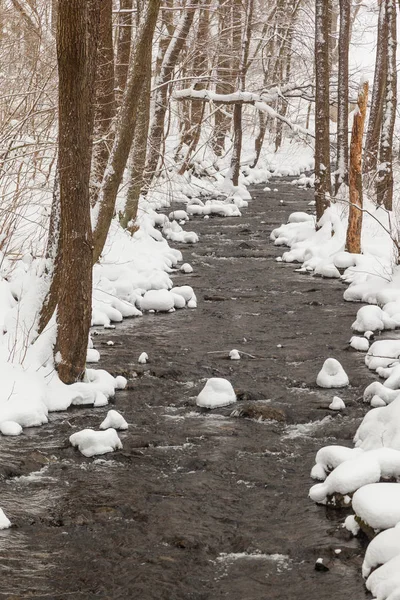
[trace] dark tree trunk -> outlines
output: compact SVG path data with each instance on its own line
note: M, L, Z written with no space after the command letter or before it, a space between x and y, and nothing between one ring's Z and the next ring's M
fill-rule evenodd
M379 164L376 183L377 201L378 205L384 205L387 210L392 210L393 198L393 137L397 105L397 66L396 62L397 42L397 9L395 0L386 0L386 19L388 31L387 50L387 67L386 88L383 102L382 119L379 154Z
M93 67L92 58L95 53L93 46L96 40L92 34L96 31L95 22L98 12L91 1L71 0L59 0L57 51L59 82L59 153L58 157L61 218L61 259L59 263L60 275L57 297L57 326L56 359L59 376L64 383L72 383L83 378L85 367L88 336L91 320L92 282L92 242L90 217L89 184L93 126Z
M329 120L329 44L330 22L330 2L326 0L316 0L315 45L316 87L315 112L315 192L317 223L322 216L326 208L330 206L331 184L330 159Z
M379 141L382 123L383 105L386 84L387 68L387 56L388 32L386 14L386 0L380 0L380 7L378 24L377 45L375 68L372 97L367 132L363 168L363 174L375 174L378 162Z
M116 55L115 78L115 82L117 90L118 103L121 102L126 83L128 73L130 53L131 48L132 30L133 25L132 18L132 14L133 0L120 0L120 11L118 21L117 50Z
M340 0L340 24L338 52L339 56L338 83L338 113L337 136L337 155L335 179L335 194L337 193L342 183L348 184L348 162L349 158L348 139L349 97L349 55L350 33L351 11L351 3L347 0Z
M114 59L112 29L112 0L102 0L100 14L100 27L97 62L96 91L95 126L94 132L95 144L93 150L91 181L91 205L95 204L108 160L113 139L112 126L115 115L114 76Z

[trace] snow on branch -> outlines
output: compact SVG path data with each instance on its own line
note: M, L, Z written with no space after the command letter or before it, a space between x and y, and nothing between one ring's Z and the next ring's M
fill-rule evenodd
M269 104L283 95L279 87L275 87L259 94L245 91L237 91L230 94L218 94L209 90L196 90L192 88L188 88L174 92L173 96L176 100L193 99L218 104L250 104L260 111L266 113L273 118L283 121L287 125L296 133L312 137L315 137L314 133L307 129L293 122L289 119L273 109Z

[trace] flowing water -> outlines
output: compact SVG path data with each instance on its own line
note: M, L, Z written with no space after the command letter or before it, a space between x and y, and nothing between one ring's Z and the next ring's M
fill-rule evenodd
M0 533L1 598L166 600L359 600L367 597L361 578L362 542L350 538L341 525L347 513L318 507L308 499L309 473L318 447L331 443L349 444L364 410L360 396L371 376L363 364L363 356L347 349L356 306L342 302L343 285L294 272L295 266L274 261L281 251L268 240L271 230L286 221L290 212L308 209L311 192L296 189L284 181L277 183L279 192L262 193L262 186L253 190L253 200L241 219L227 218L193 219L187 226L200 234L200 244L183 248L184 259L195 267L193 275L174 274L175 285L192 284L198 297L198 309L125 321L114 330L96 329L95 346L102 352L101 367L130 378L128 389L116 395L115 404L130 424L129 431L121 433L124 450L95 459L86 459L68 444L68 435L85 427L97 427L108 410L87 408L52 414L49 426L25 431L20 439L0 438L0 504L15 526ZM197 410L194 398L210 376L227 377L239 394L238 409L251 404L253 418L232 417L232 407L210 412ZM331 356L340 360L350 376L351 386L340 393L348 408L342 414L332 414L327 408L334 393L316 388L315 378L324 360ZM257 420L271 408L278 409L280 421ZM226 354L234 348L247 353L240 361L229 361ZM141 367L136 362L141 351L147 352L152 362ZM314 567L320 556L330 569L319 573Z

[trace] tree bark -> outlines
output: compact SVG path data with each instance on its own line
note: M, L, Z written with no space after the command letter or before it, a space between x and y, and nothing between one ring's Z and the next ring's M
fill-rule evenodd
M95 30L91 21L97 15L92 3L79 0L59 0L57 53L59 80L59 149L58 159L60 188L61 238L60 283L58 291L56 358L59 377L64 383L72 383L83 378L85 370L88 335L91 321L92 274L92 242L90 218L89 185L93 124L93 82L91 58L93 51L91 47L95 40L90 38L90 31Z
M151 76L151 47L149 46L148 51L148 55L145 60L147 70L139 101L137 119L130 157L129 158L129 180L124 211L119 216L121 226L127 229L132 233L134 232L140 194L144 179L144 173L150 117Z
M378 24L376 57L374 78L370 112L369 117L366 140L363 167L363 173L367 175L370 174L375 174L378 162L378 156L380 133L382 125L383 105L386 84L388 32L386 13L386 0L380 0L380 6Z
M351 6L349 0L340 0L340 25L338 50L339 56L338 81L338 113L337 136L337 155L335 179L335 195L336 195L342 183L348 184L348 164L349 156L348 139L349 97L349 52L350 36Z
M94 133L95 143L93 150L91 181L91 205L95 205L109 156L113 137L112 127L115 115L114 76L114 58L112 28L112 0L102 0L100 11L100 25L97 64L96 88L95 126Z
M120 11L118 21L117 50L116 54L115 81L117 92L118 104L122 101L123 93L125 89L128 72L131 48L132 30L133 25L132 16L133 0L120 0Z
M315 103L315 193L317 223L325 211L330 205L331 185L330 158L329 119L329 63L330 3L326 0L316 0L315 37L316 94Z
M147 68L143 56L148 56L148 48L151 47L160 4L160 0L149 0L143 11L139 27L138 36L130 62L127 81L121 106L118 115L115 135L107 166L105 171L93 217L94 235L94 246L93 259L95 263L100 256L103 249L114 212L116 198L130 151L135 129L138 105L142 87L146 77Z
M361 254L361 237L363 213L362 214L363 200L362 177L362 145L364 128L368 99L368 82L364 82L358 96L358 106L354 115L350 152L349 189L349 197L350 201L349 214L346 242L346 251L352 253Z
M396 0L386 0L386 19L388 31L387 50L387 67L386 88L383 103L383 114L380 140L379 159L379 164L376 182L377 203L384 206L387 210L392 210L393 198L393 137L397 105L397 66L396 62L397 42L397 15Z

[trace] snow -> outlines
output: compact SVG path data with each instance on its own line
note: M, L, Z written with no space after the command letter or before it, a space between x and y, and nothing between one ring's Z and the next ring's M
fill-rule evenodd
M114 410L109 410L106 417L100 425L100 429L103 430L111 428L118 430L124 430L128 429L128 424L122 415L118 411Z
M362 568L362 574L364 578L368 577L373 569L380 565L383 565L396 556L400 555L400 523L394 527L383 531L373 538L369 544L366 552Z
M240 354L238 350L234 349L229 352L229 356L231 360L240 360Z
M211 409L226 406L236 402L236 395L231 383L227 380L223 378L210 378L200 393L197 397L196 402L197 406Z
M111 428L104 431L95 431L91 429L85 429L75 433L70 436L69 440L73 447L77 447L82 454L87 457L91 457L95 455L100 455L114 451L118 449L122 449L122 444L115 429Z
M356 336L352 336L350 340L350 346L354 349L358 351L368 351L369 349L369 342L367 338L365 337Z
M349 385L349 381L348 377L340 363L335 358L329 358L325 360L322 368L318 374L316 382L319 387L328 388L334 388L345 387Z
M143 297L140 301L141 310L145 311L149 311L151 310L159 312L167 312L174 308L175 305L174 296L170 291L161 289L159 290L151 290L145 293Z
M356 491L353 497L352 504L355 514L359 517L372 528L378 531L391 528L400 523L400 486L396 483L387 483L375 483L362 487Z
M182 272L186 274L189 274L193 272L193 267L188 263L184 263L184 265L183 263L180 269L181 271Z
M357 332L363 333L370 330L375 331L381 331L385 329L394 329L398 322L392 318L378 306L364 306L358 310L356 321L352 325L352 329Z
M0 423L0 431L2 435L9 436L17 436L21 434L23 430L20 424L16 422L12 421L4 421Z
M138 363L141 364L146 364L148 361L148 354L146 352L142 352L139 357L138 359Z
M3 509L0 508L0 528L1 530L6 529L11 527L11 523L10 521L5 514L3 510Z
M345 405L344 401L340 398L336 396L335 396L332 401L330 405L329 404L329 409L335 411L340 411L344 409L345 409Z

